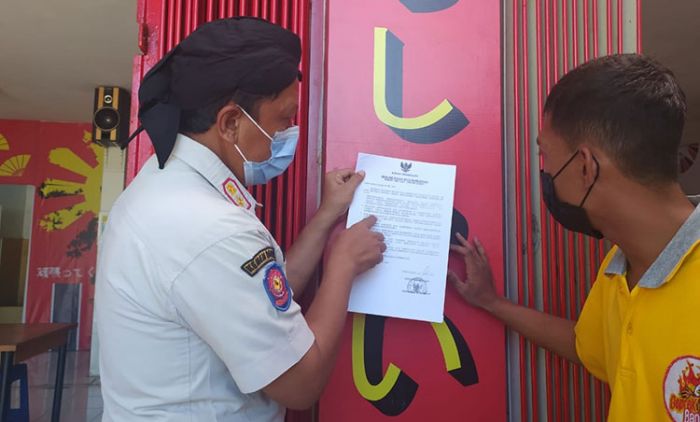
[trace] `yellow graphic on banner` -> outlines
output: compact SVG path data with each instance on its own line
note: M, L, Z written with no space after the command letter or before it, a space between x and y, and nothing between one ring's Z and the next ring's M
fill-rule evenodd
M352 344L353 377L357 388L363 398L372 401L377 401L387 396L390 391L395 385L399 377L401 370L390 362L383 380L378 385L373 385L368 379L365 370L365 315L356 313L353 320ZM461 368L462 364L454 337L450 331L446 323L430 323L433 329L439 342L443 355L445 366L447 371L453 371Z
M352 341L352 370L354 382L357 390L363 398L367 400L384 415L393 416L401 414L411 405L419 387L418 381L390 362L385 372L383 368L383 350L385 317L371 316L356 313L353 320ZM430 323L440 345L446 372L464 387L478 383L478 374L475 362L467 344L459 330L446 315L443 323Z
M8 159L1 164L0 165L0 176L13 177L18 177L22 176L29 163L31 156L28 154L22 154L13 156Z
M83 195L83 201L75 205L53 212L42 217L40 224L41 228L47 231L60 230L67 228L85 214L89 212L97 216L100 208L103 156L103 148L96 144L92 143L92 137L90 132L84 132L83 141L94 154L97 164L93 168L70 149L63 147L51 150L49 156L50 163L84 177L84 181L80 183L52 178L46 179L40 188L39 194L45 198Z
M414 130L426 128L439 122L448 116L453 111L453 107L448 100L443 100L440 104L430 111L420 116L408 118L395 115L389 109L387 102L387 43L388 29L383 27L376 27L374 30L374 75L373 79L374 93L373 97L375 113L383 123L395 129Z
M10 149L8 140L6 138L3 134L0 133L0 151L6 151Z
M383 378L378 384L374 385L368 379L365 368L365 322L366 316L363 314L355 314L353 319L352 342L352 362L353 376L356 387L361 396L367 400L372 401L377 401L382 399L387 396L397 383L401 370L392 363L389 364Z
M460 369L462 364L454 337L446 323L430 323L438 339L443 355L445 366L448 372Z

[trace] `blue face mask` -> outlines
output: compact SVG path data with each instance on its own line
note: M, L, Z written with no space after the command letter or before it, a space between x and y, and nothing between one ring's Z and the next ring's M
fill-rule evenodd
M250 162L241 151L236 143L235 147L244 161L244 181L247 186L265 184L275 177L283 173L289 166L294 158L297 143L299 136L299 126L293 126L283 131L277 132L272 137L266 132L261 127L246 111L241 108L241 110L250 120L270 141L271 155L267 160L260 162Z

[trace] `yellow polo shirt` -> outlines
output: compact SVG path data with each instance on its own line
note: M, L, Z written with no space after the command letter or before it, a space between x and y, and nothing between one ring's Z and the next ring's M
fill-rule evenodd
M596 377L609 384L612 394L608 421L685 421L700 422L700 206L685 223L635 287L629 291L626 278L626 258L616 246L609 253L603 263L576 325L576 346L578 355L585 367Z

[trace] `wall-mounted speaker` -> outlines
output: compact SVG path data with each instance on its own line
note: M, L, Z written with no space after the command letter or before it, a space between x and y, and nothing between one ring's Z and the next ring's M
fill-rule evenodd
M95 89L93 124L93 141L104 146L119 146L119 144L128 138L130 107L130 95L128 91L118 87L100 86Z

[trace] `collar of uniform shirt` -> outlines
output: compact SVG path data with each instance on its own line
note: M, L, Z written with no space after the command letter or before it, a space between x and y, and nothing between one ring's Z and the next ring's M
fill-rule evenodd
M200 174L218 191L228 200L223 190L223 184L229 179L233 179L240 187L241 193L250 204L256 205L248 210L254 212L256 207L262 207L238 179L235 175L220 159L217 155L208 148L189 137L180 133L177 137L174 149L172 155L179 159L187 164Z
M696 205L696 209L681 227L673 238L655 261L642 277L638 284L640 287L651 288L655 288L659 287L671 279L691 248L695 247L700 241L700 206ZM613 257L606 267L605 272L608 275L624 275L627 270L626 258L621 250L617 249ZM694 204L693 198L690 198Z

